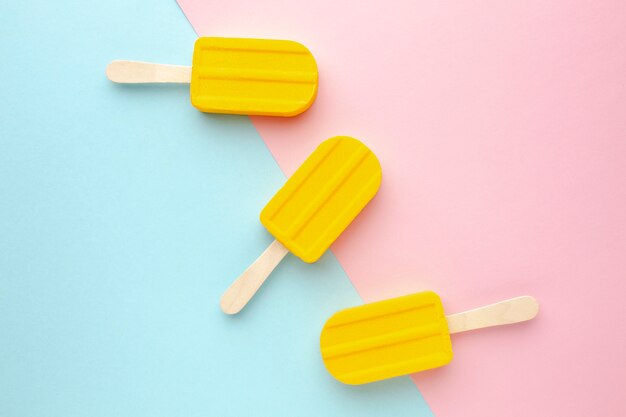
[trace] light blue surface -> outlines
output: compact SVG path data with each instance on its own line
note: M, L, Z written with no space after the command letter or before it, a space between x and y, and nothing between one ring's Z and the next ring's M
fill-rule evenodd
M218 299L226 287L272 240L257 220L260 210L285 179L247 117L204 115L191 107L186 86L117 86L105 80L104 67L114 58L189 64L195 35L174 1L110 0L99 2L30 0L0 4L0 78L4 82L0 115L0 417L136 416L406 416L431 415L408 377L362 387L344 386L334 381L324 370L318 351L318 334L326 318L338 309L361 303L344 273L330 252L316 265L305 264L291 256L279 267L251 305L240 316L228 317L219 312Z

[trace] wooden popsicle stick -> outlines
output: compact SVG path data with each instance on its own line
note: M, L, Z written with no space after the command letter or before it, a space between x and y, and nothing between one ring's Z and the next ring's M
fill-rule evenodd
M534 297L528 296L521 296L485 306L459 313L446 316L450 334L488 327L510 324L526 321L532 319L538 314L539 308L538 302Z
M274 240L270 245L253 264L244 271L242 275L233 282L223 295L220 302L220 306L223 312L227 314L236 314L246 305L270 274L287 254L290 251L278 241Z
M190 83L191 79L191 67L187 66L171 65L134 61L117 60L111 62L106 69L106 75L112 81L118 83Z

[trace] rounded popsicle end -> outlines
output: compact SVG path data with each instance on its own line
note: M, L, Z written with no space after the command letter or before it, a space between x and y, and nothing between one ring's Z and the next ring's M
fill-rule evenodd
M527 316L527 320L530 320L534 318L538 315L540 308L538 300L534 296L526 296L518 297L524 304Z
M359 385L361 384L349 378L344 378L345 374L336 371L331 363L333 355L332 348L333 341L332 340L332 335L329 335L329 330L332 326L336 318L342 312L337 312L327 320L322 329L320 336L320 353L324 366L329 374L337 381L347 385Z
M124 83L126 78L124 75L127 70L127 66L126 61L114 60L107 65L105 72L106 75L109 80L116 83Z
M239 306L235 305L231 302L223 297L220 302L220 307L223 313L227 314L228 315L234 315L238 313L242 310L243 306Z

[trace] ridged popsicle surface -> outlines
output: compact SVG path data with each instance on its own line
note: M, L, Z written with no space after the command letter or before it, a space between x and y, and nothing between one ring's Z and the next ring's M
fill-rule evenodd
M195 107L204 112L256 115L281 116L294 116L308 109L313 102L317 93L318 77L317 65L310 51L302 45L294 41L235 38L202 37L195 42L192 67L191 88L191 102Z
M450 362L452 358L452 351L447 322L439 296L431 291L414 294L343 310L332 316L326 323L322 331L320 341L322 357L327 370L339 381L349 384L362 384L442 366Z
M377 158L365 145L353 138L342 136L328 139L317 148L288 180L261 212L261 222L276 238L294 254L306 262L315 262L354 219L377 192L382 178L382 171Z

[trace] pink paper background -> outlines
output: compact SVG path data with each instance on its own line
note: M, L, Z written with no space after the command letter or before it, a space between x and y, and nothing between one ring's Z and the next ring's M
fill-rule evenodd
M449 313L522 294L534 294L543 306L539 317L531 323L454 336L455 359L449 366L413 377L437 416L626 416L626 311L623 300L626 286L626 1L448 1L398 0L391 2L241 0L219 1L178 0L199 35L298 39L316 55L320 71L320 91L316 103L308 113L293 119L253 118L255 125L285 172L289 175L321 140L342 133L360 138L379 155L385 176L379 195L332 248L363 299L371 301L427 289L439 292Z

